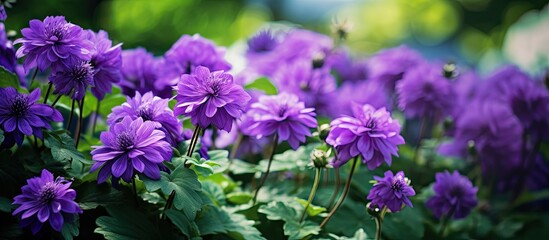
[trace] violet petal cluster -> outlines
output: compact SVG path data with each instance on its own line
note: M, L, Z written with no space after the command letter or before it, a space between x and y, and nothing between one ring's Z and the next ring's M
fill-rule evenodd
M46 104L37 103L40 97L40 89L38 88L31 92L29 95L20 93L19 94L15 88L10 87L6 88L0 88L0 125L6 136L6 138L2 144L3 147L10 147L17 143L20 147L25 137L33 135L41 139L43 138L42 131L44 129L51 129L50 123L53 121L58 122L63 121L63 117L57 110Z
M100 136L103 146L94 146L95 149L91 152L92 158L95 162L89 171L94 171L100 168L97 179L99 183L103 183L112 175L112 180L113 184L117 183L120 178L129 183L136 173L142 173L151 179L160 179L160 169L163 168L163 162L171 159L172 153L172 149L169 143L165 139L165 134L161 130L157 130L155 122L149 121L145 121L140 117L134 120L130 117L126 116L121 121L111 125L109 131L102 132Z
M60 232L65 222L71 221L72 215L78 214L83 212L79 205L74 201L76 197L76 191L70 188L72 182L66 180L62 177L55 178L48 170L43 169L40 177L34 177L27 180L27 184L21 188L22 193L14 198L13 204L20 206L11 214L21 217L20 225L23 227L30 226L33 234L36 235L42 228L47 221L55 231Z
M172 97L172 87L165 84L162 80L162 76L161 72L163 71L161 59L155 59L152 53L147 52L147 50L143 48L137 48L130 50L124 50L122 53L122 80L118 83L122 90L123 94L132 97L138 92L142 94L152 91L154 95L163 98L168 98Z
M68 61L66 66L60 67L50 75L49 80L53 83L54 87L53 94L60 94L69 96L75 100L82 100L86 93L88 86L94 87L94 69L90 62L77 59L72 60Z
M477 204L477 199L476 195L478 189L472 185L471 181L465 176L460 175L457 170L452 173L446 172L437 173L435 177L436 179L433 187L435 195L427 200L426 205L439 220L441 217L451 215L452 218L456 219L465 218Z
M368 104L376 108L384 107L389 108L391 107L391 102L383 87L372 81L356 81L358 82L346 81L331 96L329 104L329 115L333 117L339 117L342 115L352 115L352 102L357 103L361 105Z
M164 99L154 96L152 92L148 92L143 95L136 91L134 98L127 97L127 102L113 108L112 113L107 116L107 124L111 126L121 121L128 116L133 120L141 118L145 121L151 121L155 124L155 128L165 133L166 139L171 145L176 146L179 142L183 140L183 130L181 121L175 117L173 112L168 105L169 99Z
M42 72L51 66L54 70L64 65L68 65L67 61L82 60L90 60L93 47L93 43L86 38L85 30L78 26L67 22L63 16L57 16L53 17L49 16L42 21L34 19L29 22L30 27L21 30L22 38L15 40L14 44L23 44L18 50L16 54L18 58L26 56L23 65L27 73L31 68L38 67Z
M233 77L229 74L222 71L211 72L208 68L200 66L195 69L193 74L183 74L180 81L177 86L177 94L175 98L177 101L174 111L176 115L184 115L190 117L193 124L204 129L211 125L221 130L230 131L234 120L239 118L251 97L244 90L241 86L234 83Z
M259 138L267 137L272 135L277 134L278 138L278 142L288 141L289 145L294 149L298 148L300 143L306 141L306 136L311 136L310 128L317 127L316 113L314 112L314 108L306 108L304 103L299 100L295 95L283 92L277 95L271 96L261 96L257 102L252 104L247 113L247 121L243 122L243 127L249 135Z
M398 150L397 146L405 143L404 138L400 135L401 127L399 123L393 119L388 111L384 108L377 109L372 106L367 104L363 105L356 104L352 104L352 108L353 116L346 116L335 119L330 123L331 129L326 140L326 142L336 148L338 155L331 164L335 167L339 167L346 163L351 159L360 155L362 156L362 162L367 165L370 170L377 168L385 161L390 167L392 160L392 155L398 156Z
M5 29L5 25L1 22L0 23L0 66L13 73L16 73L17 61L16 55L11 41L9 41L6 35Z
M382 50L370 59L369 64L369 77L385 88L389 92L394 92L395 87L397 82L401 80L407 71L414 68L424 61L420 54L404 45L389 49Z
M122 54L121 44L118 44L112 47L112 42L108 37L108 33L102 30L96 33L88 29L87 34L87 38L94 44L94 48L91 54L91 58L90 62L94 72L93 81L91 91L99 100L103 99L106 93L110 93L112 88L112 84L117 83L123 78L120 70L122 66L122 59L121 52Z
M373 176L376 182L368 194L367 199L371 201L370 208L380 208L387 207L392 212L398 212L406 205L413 208L413 205L409 198L416 195L415 191L410 184L410 180L406 178L402 170L395 174L389 170L385 172L383 177Z

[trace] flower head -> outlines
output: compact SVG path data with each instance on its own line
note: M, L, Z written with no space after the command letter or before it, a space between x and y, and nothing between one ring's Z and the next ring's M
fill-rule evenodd
M56 231L60 232L64 223L71 220L73 214L82 213L82 210L74 200L76 197L76 192L69 187L73 184L62 177L54 178L53 174L44 168L41 173L41 177L34 177L27 180L27 184L21 188L22 193L14 198L14 204L20 205L13 213L14 216L19 215L21 219L20 223L22 227L31 226L31 230L34 235L42 229L44 223L48 221L52 228Z
M249 120L242 123L248 135L256 136L258 138L266 137L275 134L278 136L278 142L287 141L293 149L298 149L300 142L306 142L306 136L311 136L310 128L317 127L316 115L313 108L306 108L304 103L299 100L295 95L287 93L283 93L273 96L261 96L258 102L253 103L247 113L247 119Z
M19 93L13 87L0 88L0 125L5 133L10 133L14 137L15 142L11 142L11 146L3 145L10 148L16 142L19 146L22 144L24 135L29 136L33 135L41 139L43 138L42 129L51 129L50 122L53 121L59 122L63 120L62 115L55 109L48 105L44 104L36 103L40 97L40 89L38 88L33 91L28 95Z
M85 96L88 86L94 86L94 76L95 72L93 67L89 61L75 60L69 62L66 66L61 67L56 70L48 79L53 83L54 87L54 94L61 94L69 96L73 99L77 100L81 100Z
M175 145L183 139L182 133L183 135L182 123L174 115L172 110L168 106L169 99L165 99L155 96L154 97L152 92L148 92L143 95L136 91L134 98L127 97L127 102L112 109L112 113L108 115L107 124L111 126L118 122L122 121L127 116L134 120L140 117L145 121L151 121L155 124L155 128L160 130L165 133L166 139L171 145Z
M0 66L13 73L16 73L17 61L17 60L13 46L11 41L9 41L6 35L5 29L5 25L4 24L0 22Z
M90 60L93 44L85 38L85 32L81 27L67 22L63 16L50 17L45 18L43 22L36 19L29 22L30 28L25 28L21 30L23 37L16 40L14 44L22 43L22 46L18 49L16 54L18 58L27 56L23 64L26 71L37 66L42 71L51 66L55 69L64 65L66 61L74 58L80 60Z
M450 215L454 218L458 219L466 217L477 204L477 199L476 194L478 189L472 185L471 181L465 176L460 175L459 172L455 171L451 174L447 171L441 173L437 173L435 177L436 181L433 187L435 195L427 200L426 205L433 213L438 218Z
M377 82L382 86L384 86L387 91L392 92L394 91L396 83L401 80L407 71L414 68L419 64L424 61L420 54L406 46L401 46L381 51L371 58L369 64L369 76L372 80Z
M105 94L111 92L113 82L114 83L118 83L122 77L121 72L122 62L121 51L121 44L118 44L112 47L112 41L108 38L108 34L102 30L96 33L88 29L87 34L87 38L94 43L94 48L91 55L91 59L90 63L93 68L95 73L93 79L93 86L91 90L94 96L101 100L104 98Z
M200 66L195 69L194 74L183 74L180 81L177 86L177 93L176 97L177 103L174 110L175 114L179 115L183 114L190 117L193 124L199 126L205 130L210 124L221 130L230 131L232 127L232 122L241 116L243 111L251 97L244 90L240 85L235 84L231 75L222 71L211 72L208 68Z
M396 88L398 96L398 103L400 107L408 117L424 117L445 116L452 113L456 96L455 92L452 85L442 74L442 70L437 65L425 64L421 64L420 66L410 69L404 76L402 80L397 83Z
M4 5L0 4L0 21L5 21L7 18L7 14L5 10Z
M118 181L121 177L125 182L130 182L133 176L139 172L152 179L160 179L160 169L163 168L163 161L171 159L172 151L170 144L165 139L165 134L161 130L157 130L155 122L149 121L145 121L140 117L134 120L130 116L126 116L119 122L112 124L108 132L102 132L100 136L103 146L94 146L95 149L91 152L92 158L95 162L89 171L94 171L100 168L97 179L99 183L105 182L111 174L113 178L113 183Z
M136 91L144 95L147 92L152 91L154 95L164 98L170 98L172 95L172 90L171 86L166 86L161 80L161 73L163 69L161 67L162 59L157 59L143 48L137 48L130 50L124 50L122 53L122 80L118 83L122 89L123 93L128 96L133 97Z
M376 108L386 107L390 107L390 98L384 89L375 82L371 81L360 81L354 82L348 81L343 83L339 89L333 94L338 96L332 98L328 105L330 116L337 117L344 115L352 115L352 103L364 104L368 104Z
M404 144L404 139L400 134L401 127L399 123L391 118L390 113L384 108L377 109L368 104L364 105L352 104L352 108L353 116L346 116L335 119L330 123L331 130L326 140L327 143L335 147L338 153L338 156L333 163L334 167L339 167L347 162L352 158L362 154L362 162L367 165L370 170L377 168L384 162L391 166L392 159L392 155L398 156L398 150L397 145Z
M404 204L410 207L413 207L409 197L414 196L416 194L414 190L410 185L410 181L401 170L395 175L390 170L385 172L383 177L373 176L376 182L368 194L367 199L372 201L369 208L377 207L380 208L387 207L392 212L397 212L401 210Z
M262 30L248 40L247 45L248 43L248 52L251 53L260 53L272 51L278 44L277 40L273 34L268 30Z

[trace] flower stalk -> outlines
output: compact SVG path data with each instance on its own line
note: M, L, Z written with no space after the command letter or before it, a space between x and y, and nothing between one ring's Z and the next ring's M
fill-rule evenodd
M308 208L312 202L312 201L314 198L319 184L321 172L321 169L317 167L315 169L315 175L313 184L307 203L301 216L300 222L304 222L303 221L307 213Z
M274 134L273 145L268 162L267 169L265 173L261 179L257 188L254 194L253 201L253 203L255 203L257 199L258 194L261 188L264 184L267 178L270 171L270 169L276 150L278 143L278 134Z

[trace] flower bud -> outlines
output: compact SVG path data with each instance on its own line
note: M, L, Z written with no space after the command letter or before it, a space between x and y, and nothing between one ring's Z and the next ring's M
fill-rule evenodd
M326 139L331 129L329 124L323 124L318 127L318 134L319 138L323 141L326 141Z
M325 151L321 149L314 149L311 153L311 159L312 163L315 168L326 168L330 167L329 163L329 159L330 151L331 150Z

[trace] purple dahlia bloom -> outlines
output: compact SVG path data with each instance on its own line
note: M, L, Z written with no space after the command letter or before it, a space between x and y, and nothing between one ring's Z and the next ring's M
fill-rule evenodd
M405 143L404 138L400 135L401 127L399 123L391 118L390 113L384 108L377 109L372 106L367 104L363 105L356 104L352 104L352 108L353 116L346 116L335 119L330 123L331 129L326 140L327 143L335 147L338 153L338 158L334 159L333 166L339 167L346 163L352 158L362 154L362 162L367 165L370 170L377 168L385 161L390 167L392 160L392 155L398 156L398 150L397 146Z
M7 14L5 10L5 7L4 6L0 4L0 21L5 21L7 18Z
M54 87L54 94L61 94L69 96L73 99L78 100L82 100L86 93L88 86L94 87L94 77L95 71L93 67L89 61L77 60L68 61L67 65L59 68L48 78L53 83Z
M180 81L177 86L177 94L175 98L177 101L174 111L177 116L182 114L191 118L191 122L196 126L206 129L210 124L221 130L229 132L232 128L232 122L236 119L240 118L244 109L251 98L240 85L235 84L232 75L221 71L210 72L208 68L200 66L195 69L193 74L183 74Z
M392 92L394 91L396 83L401 80L407 71L414 68L424 61L420 54L404 45L394 48L382 50L370 59L369 64L369 71L370 77L373 81L377 81L380 85L384 86L387 91Z
M13 73L16 73L17 61L14 48L13 47L12 42L8 40L6 34L5 30L5 26L4 24L0 22L0 66Z
M316 115L313 108L306 108L304 103L300 101L297 96L287 93L283 93L273 96L261 96L258 102L252 104L247 113L247 121L243 125L248 135L255 136L259 139L265 137L277 134L279 143L283 141L287 141L293 149L298 149L300 142L306 142L306 136L311 136L310 128L317 127Z
M450 173L446 170L445 172L437 173L435 177L436 179L433 187L435 195L427 200L426 205L439 220L441 217L450 215L450 217L457 219L465 218L477 204L477 199L476 194L478 189L472 185L471 181L465 176L460 175L458 171Z
M107 116L107 124L110 126L123 120L127 116L134 120L140 117L145 121L151 121L155 124L155 128L165 132L166 139L171 145L176 146L178 142L183 141L183 130L181 121L175 117L172 110L168 106L169 99L165 99L155 96L154 97L152 92L148 92L142 96L138 91L133 98L127 97L127 102L113 108L112 113Z
M248 40L247 45L248 43L248 53L259 53L269 52L273 50L278 44L278 42L274 35L268 30L262 30Z
M36 103L40 97L40 89L38 88L31 92L29 95L18 93L16 89L11 87L6 88L0 88L0 125L5 133L13 134L11 135L14 141L3 143L4 146L11 147L15 142L20 146L23 141L24 135L28 136L33 135L41 139L43 138L42 129L51 129L50 122L54 121L58 122L63 121L62 115L55 109L48 105L44 104Z
M112 47L112 42L108 37L108 33L102 30L96 33L88 29L87 34L87 38L94 43L94 48L91 55L91 59L90 63L94 70L92 93L100 100L104 99L105 94L111 92L112 86L113 83L117 83L122 79L121 70L122 65L121 46L123 44L118 44Z
M163 168L163 162L171 160L172 150L170 144L166 141L164 132L156 129L156 124L151 121L145 121L140 117L134 120L130 117L126 116L119 122L113 124L108 131L101 133L100 138L104 146L94 146L95 149L91 152L92 158L95 162L89 171L94 171L101 168L98 174L98 183L104 183L111 174L113 178L112 182L116 184L121 177L126 182L130 182L133 176L139 172L150 178L155 180L160 178L160 169Z
M124 50L122 53L122 80L118 83L122 89L123 93L128 96L133 97L136 91L144 95L147 92L152 91L154 95L163 98L168 98L172 97L172 86L166 86L161 80L161 72L163 72L163 68L161 68L162 63L161 59L157 59L143 48L137 48L130 50Z
M74 200L76 196L75 190L69 188L73 183L61 177L54 178L53 174L44 168L41 173L41 177L34 177L27 180L27 184L21 188L22 194L15 197L13 204L20 205L13 213L14 216L19 215L21 219L20 226L25 227L30 225L32 233L35 235L42 229L44 223L48 221L54 230L60 232L63 226L64 222L71 221L75 214L82 213L82 210Z
M372 201L369 208L380 208L387 207L392 212L397 212L401 210L404 204L410 207L413 207L409 197L414 196L416 193L410 184L410 180L405 177L404 173L400 171L395 175L390 170L385 172L383 177L373 176L376 182L368 194L367 199Z
M305 59L286 64L280 67L273 77L273 81L281 93L282 92L287 92L298 96L299 100L304 102L306 107L313 107L321 114L327 114L329 102L333 100L330 96L337 88L335 78L332 76L328 67L314 68L312 62L309 60Z
M339 89L334 93L329 104L329 108L330 116L335 117L339 117L342 115L352 115L352 110L351 103L357 103L361 105L368 104L376 108L386 107L390 108L391 106L389 97L385 90L375 82L371 81L360 81L354 82L348 81L343 83Z
M398 102L399 106L409 118L418 117L438 117L437 121L446 116L452 113L455 99L455 91L450 81L445 78L442 74L442 68L434 64L421 64L420 66L410 69L404 76L402 80L397 83L396 87L396 91L398 95Z
M18 58L27 56L23 64L26 71L37 66L42 72L51 66L54 70L66 64L65 61L70 60L74 58L80 60L90 60L93 47L93 43L86 39L84 30L78 26L67 22L63 16L50 17L45 18L43 22L35 19L29 22L30 28L25 28L21 30L23 37L16 40L14 44L22 43L22 46L18 49L16 54Z

